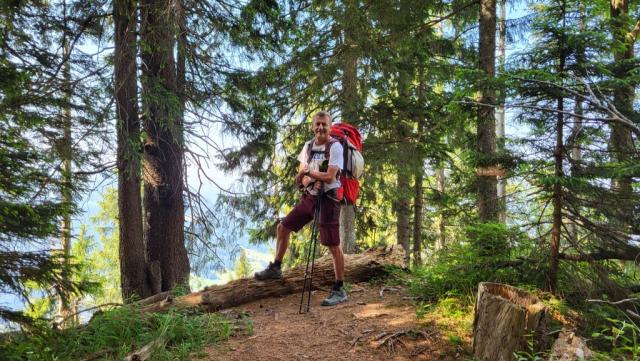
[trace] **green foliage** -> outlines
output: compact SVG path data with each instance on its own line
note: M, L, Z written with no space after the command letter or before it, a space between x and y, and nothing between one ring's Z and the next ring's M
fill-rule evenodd
M640 356L640 342L638 341L640 333L640 327L636 320L629 318L624 309L638 309L637 304L628 304L622 309L603 303L591 303L581 307L582 315L584 319L584 332L590 338L592 347L597 351L595 359L600 360L616 359L617 360L637 360Z
M640 333L640 327L635 323L625 320L606 318L609 324L601 329L600 332L595 332L590 335L595 339L607 343L612 349L607 354L621 360L636 360L640 358L640 342L638 341Z
M118 303L122 301L120 286L119 230L118 215L117 190L115 187L106 187L101 195L101 199L98 203L99 208L98 213L91 217L91 221L99 237L98 242L99 246L94 248L87 256L87 261L90 266L99 277L102 286L91 295L95 304Z
M234 272L235 273L235 277L239 279L251 277L253 274L253 269L247 257L246 251L243 247L240 251L240 255L236 261Z
M7 361L30 360L79 360L100 352L104 352L100 359L109 360L120 360L127 354L159 339L162 345L154 352L152 360L187 360L189 355L206 345L215 343L225 339L230 335L231 329L230 324L218 314L203 314L172 310L166 313L147 314L132 306L125 306L96 314L86 327L55 330L44 324L25 333L0 340L0 358Z
M516 260L514 256L527 252L527 256L535 256L528 253L527 247L531 241L517 229L512 229L500 224L487 223L489 224L476 224L466 228L467 237L458 243L450 245L422 267L414 268L408 280L409 289L412 294L425 300L431 301L453 296L459 297L473 294L479 282L497 282L518 285L525 285L540 286L543 278L542 273L533 258Z

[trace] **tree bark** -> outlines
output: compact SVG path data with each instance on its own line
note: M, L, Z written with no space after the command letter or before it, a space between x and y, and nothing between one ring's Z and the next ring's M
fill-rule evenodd
M503 73L505 69L506 53L506 0L499 0L499 6L500 16L498 26L498 52L499 72ZM498 100L498 104L496 114L496 126L497 146L499 151L504 151L505 147L505 97L504 92L500 92ZM499 176L497 180L498 214L498 220L502 223L506 222L506 181L505 177Z
M358 93L358 79L357 75L358 57L358 51L355 36L356 36L354 28L356 24L352 17L358 13L357 2L350 0L344 2L345 10L343 21L343 43L344 49L343 53L342 74L342 88L340 100L342 115L342 120L358 126L361 107L360 97Z
M72 159L73 155L72 144L71 119L71 100L72 102L71 77L70 49L66 34L63 38L63 56L66 60L63 66L63 85L65 102L61 116L61 125L62 137L58 145L58 153L61 159L62 163L61 177L62 181L60 192L65 211L62 216L60 228L60 244L65 263L69 264L71 255L71 217L73 200L72 197ZM72 306L72 300L62 297L58 297L58 304L57 317L63 320L69 319L71 321L68 316L74 313ZM65 17L67 16L66 5L66 0L63 4ZM61 324L62 327L73 326L73 322L67 322L68 325ZM67 279L72 275L66 274Z
M342 93L340 98L342 117L343 120L352 124L358 127L361 107L360 97L358 94L358 89L357 66L358 62L357 45L354 38L353 22L347 17L357 13L356 3L350 0L345 2L345 10L343 38L344 56L342 67ZM357 253L355 222L355 205L348 204L341 206L340 229L340 237L343 250L345 254Z
M497 361L514 360L513 352L527 350L527 336L533 334L535 343L541 344L544 340L544 332L546 308L540 300L524 291L508 285L493 283L479 283L478 294L475 309L473 327L473 353L477 358L488 361Z
M629 0L610 0L610 10L612 22L612 34L617 43L613 53L615 64L613 72L614 77L622 83L616 84L613 91L613 105L623 114L632 120L634 112L633 103L635 96L635 84L626 81L636 66L630 62L634 60L634 49L635 37L630 35L631 30L627 25L627 18L629 14ZM617 162L628 162L632 160L635 149L631 130L622 124L611 123L610 147L614 158ZM619 195L620 217L625 228L631 226L634 205L632 181L632 176L623 176L613 180L612 185L613 190Z
M410 184L409 183L409 176L405 174L406 170L399 169L397 176L397 189L399 198L396 203L397 229L397 244L402 246L405 252L406 261L408 261L411 249L410 248L410 236L409 232L410 228L409 224L410 204L410 200L408 196Z
M547 290L555 294L557 291L557 274L559 263L559 253L561 237L562 223L563 192L561 179L564 177L563 165L564 155L564 98L560 95L557 99L556 142L554 153L554 175L555 179L552 192L553 216L550 245L550 263L546 286ZM565 50L561 50L557 71L558 76L562 79L566 60ZM565 10L563 3L562 22L563 29L565 26ZM564 49L565 40L562 34L559 46Z
M114 61L117 126L118 207L119 221L119 251L121 278L122 299L126 302L135 294L144 299L152 294L148 283L143 232L141 186L140 122L138 115L136 52L137 2L133 0L115 0L113 4L114 8L115 46Z
M490 83L495 76L496 24L496 0L481 0L479 27L479 67L485 74L486 79L480 87L478 98L480 105L478 112L477 137L479 155L485 162L496 155L496 130L494 108L496 101L496 91ZM478 191L478 205L479 217L481 221L498 221L497 183L496 176L489 176L479 175L477 179Z
M565 144L565 146L570 146L570 164L572 164L572 175L575 174L573 170L581 166L582 157L581 146L581 142L580 138L583 131L583 99L577 95L574 100L574 112L576 116L573 119L573 127L569 136L570 144ZM578 227L574 221L569 220L566 224L567 233L572 243L573 241L576 245L578 241ZM578 3L580 16L579 21L580 32L586 31L586 6L583 0ZM583 62L587 56L583 48L583 50L577 53L576 56L578 62ZM586 75L582 69L578 74L582 77Z
M162 312L174 307L178 309L197 308L210 312L237 306L268 297L277 297L302 291L305 271L304 266L302 265L284 272L283 280L258 281L253 278L236 280L223 285L209 287L201 291L173 299L169 298L149 304L141 309L144 311L151 312ZM370 249L359 254L345 255L345 281L350 283L365 282L373 277L383 275L388 265L404 266L404 252L402 247L395 247ZM316 289L321 286L330 287L335 281L332 259L330 255L325 255L316 261L314 270L312 287Z
M394 206L396 214L397 236L397 243L404 248L407 264L411 255L410 238L410 226L409 222L411 208L410 208L412 193L410 189L410 174L414 173L413 168L416 165L406 161L410 154L414 152L415 147L406 140L410 138L411 132L411 128L409 124L409 117L398 121L397 127L398 139L402 140L398 145L396 165L396 178L397 183L396 198ZM407 69L409 67L400 65L400 69L398 73L398 94L405 99L410 99L410 92L411 76Z
M145 0L141 2L142 81L144 114L143 123L146 134L144 149L144 234L148 261L159 266L161 291L167 291L178 285L188 286L189 264L184 242L183 161L182 107L176 80L176 66L174 57L176 26L174 15L176 10L171 8L172 3L160 0Z
M357 253L356 241L355 226L355 206L351 204L341 206L340 218L339 222L340 226L339 231L342 248L344 254L350 254Z
M553 293L557 292L557 273L559 261L559 254L562 224L562 187L560 180L563 176L563 171L562 167L563 159L563 137L564 117L563 113L564 105L564 98L558 98L557 109L558 108L556 130L556 146L554 152L555 169L554 174L556 179L553 188L553 223L551 232L550 251L550 264L548 276L547 290Z
M423 187L424 171L423 167L419 167L416 171L414 188L415 190L414 213L413 238L413 251L414 265L419 267L422 263L421 261L422 243L422 231L423 209L424 206L423 201Z
M438 238L436 242L436 250L441 250L445 248L446 244L446 218L444 214L444 206L441 205L439 210L438 223ZM444 197L445 189L446 184L445 171L443 167L436 168L436 189L439 193L439 197Z

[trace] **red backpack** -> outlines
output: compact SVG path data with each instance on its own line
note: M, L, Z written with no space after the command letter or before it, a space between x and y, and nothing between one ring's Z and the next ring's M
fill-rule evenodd
M359 179L362 175L364 168L364 160L362 156L362 138L356 127L347 123L336 123L331 126L330 134L333 138L338 139L343 147L344 160L343 167L340 176L340 180L344 190L344 197L348 204L355 204L359 194Z

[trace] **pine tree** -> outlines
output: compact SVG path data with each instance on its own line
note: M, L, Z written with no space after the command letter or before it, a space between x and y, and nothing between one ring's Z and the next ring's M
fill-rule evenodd
M102 150L98 147L83 148L84 142L93 142L104 123L104 104L100 100L104 86L94 61L82 54L74 53L73 48L95 25L95 8L78 4L40 3L28 1L1 5L3 15L0 21L0 90L0 167L3 171L0 183L0 241L3 245L0 254L0 276L3 292L11 292L27 298L26 284L48 291L53 298L57 298L62 310L67 314L66 302L87 289L87 285L79 283L73 276L80 267L70 259L70 217L76 209L72 201L75 190L80 188L86 177L86 166ZM27 320L19 313L1 308L0 317L21 321ZM62 249L51 252L47 240L62 236ZM84 134L82 140L72 140L71 128ZM73 7L76 17L67 17L66 6ZM78 77L85 79L86 83L77 82ZM73 173L72 161L76 166ZM73 176L74 184L69 181Z
M235 276L237 279L241 279L251 277L253 274L253 269L248 259L245 248L241 248L239 257L236 261L234 269Z

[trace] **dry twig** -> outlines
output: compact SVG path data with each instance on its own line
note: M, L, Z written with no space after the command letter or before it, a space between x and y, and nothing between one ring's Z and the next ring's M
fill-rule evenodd
M640 298L627 298L629 299L624 299L617 301L609 301L597 299L587 299L587 302L598 303L605 303L611 305L619 305L625 303L631 303L635 302L640 301Z
M398 288L388 287L382 287L379 294L381 298L382 296L383 298L383 294L385 290L387 291L394 292L398 292L399 290Z

